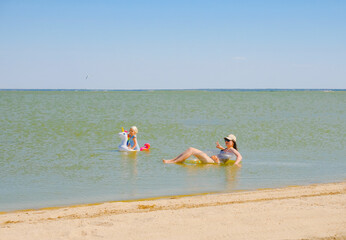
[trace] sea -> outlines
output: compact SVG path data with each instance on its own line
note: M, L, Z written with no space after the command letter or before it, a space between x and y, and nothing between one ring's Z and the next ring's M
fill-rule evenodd
M0 90L0 212L76 205L94 203L210 193L230 192L344 181L346 177L346 90L275 90L271 89L251 90L208 89L190 90L135 90L129 91L93 90ZM192 161L181 164L164 164L161 160L174 158L189 147L195 147L211 155L219 152L215 147L218 140L224 146L223 138L230 134L236 135L238 150L243 155L242 168L229 164L199 164ZM128 130L132 126L137 126L139 132L137 136L141 148L146 142L151 145L150 151L127 153L117 151L120 140L118 134L123 129Z

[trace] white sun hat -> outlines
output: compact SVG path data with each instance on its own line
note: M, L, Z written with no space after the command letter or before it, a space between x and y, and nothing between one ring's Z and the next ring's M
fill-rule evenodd
M226 139L232 141L232 140L236 142L236 136L232 134L228 135L228 136L223 139Z

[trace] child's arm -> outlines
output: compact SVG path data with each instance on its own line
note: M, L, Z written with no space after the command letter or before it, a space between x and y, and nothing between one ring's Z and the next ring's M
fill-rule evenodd
M133 147L129 146L130 149L134 149L137 145L137 139L134 135L133 140L134 144Z

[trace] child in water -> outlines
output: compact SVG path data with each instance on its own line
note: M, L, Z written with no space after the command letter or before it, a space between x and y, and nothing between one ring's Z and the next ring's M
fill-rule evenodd
M137 142L137 138L136 134L138 133L138 130L136 126L132 126L129 131L128 138L129 136L128 142L127 140L127 145L129 149L136 150L140 150L138 140Z

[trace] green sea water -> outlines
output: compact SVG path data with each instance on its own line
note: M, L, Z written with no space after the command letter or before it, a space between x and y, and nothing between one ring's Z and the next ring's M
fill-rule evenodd
M174 195L210 192L229 192L233 191L339 181L345 180L346 174L345 144L346 134L346 92L302 91L201 91L13 91L0 91L0 211L122 200ZM236 135L238 147L243 157L243 163L241 169L231 165L195 164L163 164L162 159L172 158L191 146L205 151L209 154L217 153L215 141L223 142L223 137L232 133ZM132 154L123 153L116 150L121 141L117 134L124 128L128 130L133 124L139 128L138 139L141 146L150 142L151 151Z

